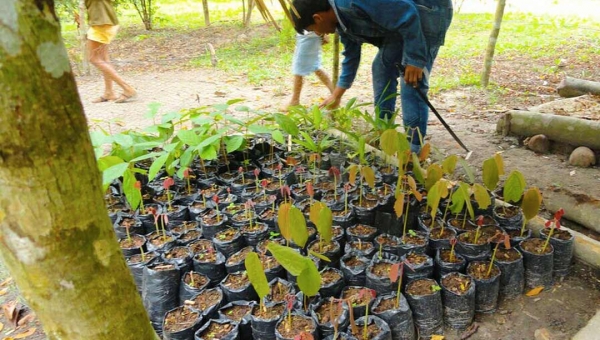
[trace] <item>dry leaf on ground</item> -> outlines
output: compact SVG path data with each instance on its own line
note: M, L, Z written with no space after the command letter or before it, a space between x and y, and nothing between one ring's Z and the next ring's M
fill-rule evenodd
M8 288L3 288L5 289L0 290L0 296L6 295L8 292Z
M2 306L3 311L5 316L7 320L15 325L16 325L17 320L20 310L20 309L16 300L7 303Z
M0 287L3 287L7 285L12 282L12 277L9 277L0 283Z
M539 286L532 289L527 292L526 295L527 296L531 297L536 296L542 292L544 288L543 286Z
M35 314L32 313L28 314L19 320L18 321L17 326L20 327L26 324L34 319L34 315Z
M0 323L0 331L2 331L4 327L4 325L1 321Z
M27 331L14 336L14 339L23 339L32 335L36 332L36 328L35 327L27 330Z

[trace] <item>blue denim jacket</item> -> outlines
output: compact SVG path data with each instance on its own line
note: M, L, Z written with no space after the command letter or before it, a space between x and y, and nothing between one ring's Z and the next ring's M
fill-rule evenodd
M360 62L361 48L361 43L369 43L379 47L392 42L396 43L403 41L403 57L402 64L424 68L428 61L429 55L429 49L443 45L446 32L452 19L452 0L329 0L339 21L337 30L344 46L342 71L337 85L342 88L349 88L353 82Z

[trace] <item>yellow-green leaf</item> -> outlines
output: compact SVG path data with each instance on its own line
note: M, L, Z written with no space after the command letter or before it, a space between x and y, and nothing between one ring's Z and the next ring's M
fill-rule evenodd
M401 194L397 196L396 199L394 206L394 210L396 214L397 217L400 218L402 216L404 208L404 195L403 193L399 193Z
M308 231L306 226L306 222L305 218L300 209L299 209L292 205L289 212L289 216L292 239L295 244L303 248L305 246L308 239Z
M458 157L454 154L453 154L449 156L442 162L442 168L445 174L450 174L450 175L454 173Z
M245 265L248 278L253 286L259 297L261 299L268 295L269 291L269 285L266 276L264 272L264 268L258 256L255 252L250 252L245 259Z
M428 191L427 200L427 204L431 209L432 213L430 214L434 217L436 213L439 206L439 203L441 199L441 191L443 190L440 188L445 186L445 184L440 181L437 181Z
M315 256L316 257L327 262L331 262L331 259L324 255L313 251L311 250L309 250L309 255Z
M370 188L374 188L375 186L375 175L374 171L371 167L367 166L363 166L362 168L361 166L361 175L363 176Z
M300 289L306 296L310 297L316 295L320 289L321 285L321 278L320 274L313 261L304 257L305 269L298 275L297 280L297 284Z
M318 221L316 224L319 233L322 240L327 243L331 242L333 235L332 229L333 217L332 212L330 208L325 205L320 211Z
M485 160L483 164L483 168L482 173L483 181L486 187L491 191L495 189L499 180L499 171L497 163L494 158L490 158Z
M348 169L349 175L349 182L354 185L354 184L356 181L356 176L358 171L358 167L356 164L352 164Z
M494 159L496 163L498 171L498 175L500 176L504 175L505 171L504 170L504 165L502 157L500 153L496 153L494 156Z
M524 216L527 220L531 220L538 214L542 201L542 195L537 187L532 187L527 190L524 195L521 207L523 211Z
M503 197L506 202L518 202L521 198L526 187L526 182L524 177L522 173L517 170L513 170L509 175L507 179L504 184L503 193Z
M431 150L431 144L428 142L424 144L421 150L419 157L420 161L424 161L429 157Z
M398 132L394 129L388 129L383 132L380 138L380 146L382 151L388 155L394 155L399 149L399 145Z
M274 242L270 242L267 248L279 263L293 276L298 276L305 269L306 263L303 256L291 248L278 244Z
M291 241L292 239L291 229L290 216L290 210L293 206L289 203L285 203L280 205L277 217L278 224L281 234L286 240Z
M414 176L419 183L424 184L424 172L420 164L418 156L414 153L412 155L413 172Z
M473 185L472 190L473 188L474 197L477 202L480 209L486 209L491 203L491 198L486 188L481 185L477 183Z
M327 206L325 204L319 201L315 201L310 207L309 217L310 221L314 223L316 226L319 221L319 218L321 210L322 209Z
M429 191L432 186L442 178L443 174L443 169L437 164L431 164L427 169L427 176L425 182L425 186L427 191Z

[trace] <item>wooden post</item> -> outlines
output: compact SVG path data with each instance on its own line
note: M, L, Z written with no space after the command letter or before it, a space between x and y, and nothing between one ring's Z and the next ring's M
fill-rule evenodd
M80 22L78 30L79 38L80 42L81 56L81 75L90 75L90 66L88 53L87 42L87 10L85 4L85 0L79 0L79 4Z
M202 0L203 13L204 13L205 26L210 26L210 21L208 4L208 0Z
M483 87L487 87L489 80L493 58L496 44L499 34L505 8L506 0L498 0L494 21L494 25L489 39L485 57L484 62L484 68L481 77L481 84Z

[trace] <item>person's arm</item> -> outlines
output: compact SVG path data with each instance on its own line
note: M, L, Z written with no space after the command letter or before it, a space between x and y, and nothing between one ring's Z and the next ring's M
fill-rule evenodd
M356 76L360 62L361 54L361 45L347 37L343 32L339 32L340 40L344 47L343 53L344 58L342 62L341 73L335 88L331 95L321 103L320 108L324 107L332 109L338 107L341 101L341 99L346 90L350 88Z
M406 66L404 79L409 83L414 84L422 78L422 71L425 67L427 63L427 45L425 37L422 31L418 10L413 2L409 0L370 0L367 6L359 6L376 24L392 33L398 34L402 37L404 44L404 53L403 62Z

